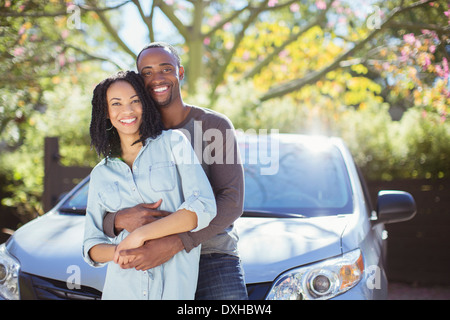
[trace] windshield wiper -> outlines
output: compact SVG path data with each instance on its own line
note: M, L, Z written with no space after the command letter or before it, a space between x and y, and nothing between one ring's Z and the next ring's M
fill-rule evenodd
M284 213L277 212L258 210L245 210L242 215L242 217L249 217L278 218L305 218L307 217L301 214L295 213L282 212Z
M84 215L86 214L86 210L85 208L79 209L81 208L70 208L66 207L64 208L60 208L57 210L61 213L71 214Z

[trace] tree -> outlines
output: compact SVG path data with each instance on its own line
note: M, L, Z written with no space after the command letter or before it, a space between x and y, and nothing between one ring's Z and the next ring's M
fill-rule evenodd
M18 1L5 1L0 12L0 71L2 75L0 82L0 151L12 151L23 145L26 130L33 125L32 116L36 113L44 113L47 107L43 99L45 92L50 92L61 83L62 76L71 78L72 83L76 83L79 75L83 72L83 64L92 61L108 61L117 68L117 63L95 52L101 50L102 34L93 36L89 45L85 43L83 26L81 22L81 14L76 7L68 2L56 0L50 1L22 0ZM96 20L95 11L100 9L89 9L85 15L85 22L95 29Z
M329 72L361 62L367 61L367 55L377 51L395 38L401 38L402 34L410 32L419 32L424 29L436 31L440 44L438 48L441 55L445 54L445 47L448 43L448 8L445 1L420 0L416 1L386 1L374 2L371 7L374 12L370 15L361 11L361 3L354 4L350 1L328 0L318 0L301 2L289 0L233 1L214 1L198 0L194 1L154 0L146 12L139 0L132 0L132 4L136 7L147 29L150 41L158 40L155 35L155 16L157 11L161 12L177 31L185 52L188 56L186 64L188 78L187 82L190 93L195 92L198 79L203 77L210 80L212 101L216 97L217 87L225 81L230 73L230 67L235 60L241 58L239 54L245 41L250 41L256 36L255 31L261 28L254 27L259 23L270 21L272 25L278 25L281 17L290 31L283 39L265 45L261 49L266 53L258 57L241 75L241 79L248 79L268 68L281 52L294 43L301 43L304 37L311 28L320 27L331 42L340 38L340 49L331 61L324 65L317 65L317 69L308 69L305 73L295 74L293 79L285 79L274 85L261 94L260 101L283 96L323 79ZM108 19L108 12L100 12L99 16L108 31L124 51L135 57L129 47L121 40L117 30ZM93 7L101 7L101 0L91 0L87 2ZM338 23L340 31L336 31Z

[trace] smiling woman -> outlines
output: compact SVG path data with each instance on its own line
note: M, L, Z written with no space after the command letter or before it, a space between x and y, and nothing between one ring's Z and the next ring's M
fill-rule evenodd
M107 157L119 157L123 156L123 143L126 143L128 147L139 142L142 143L148 138L156 138L162 131L163 127L160 115L153 101L148 95L145 90L142 78L137 73L130 71L125 72L120 72L102 81L94 90L92 114L90 129L91 141L91 146L94 146L98 154Z
M139 128L142 122L142 104L135 90L132 85L125 81L117 81L110 86L107 91L108 109L108 117L120 136L122 145L122 150L127 146L132 145L134 141L139 140L140 136ZM131 144L127 142L132 140Z

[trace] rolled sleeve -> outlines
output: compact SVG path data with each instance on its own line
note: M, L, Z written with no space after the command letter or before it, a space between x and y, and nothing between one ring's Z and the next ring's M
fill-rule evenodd
M184 157L180 157L180 152L173 152L180 177L181 185L185 200L178 209L184 209L195 212L197 216L197 227L192 232L198 231L208 226L212 220L216 215L217 210L215 198L213 191L208 179L193 150L189 142L181 132L175 130L172 134L176 136L171 138L172 146L172 150L183 150ZM182 144L181 149L179 144Z
M200 230L208 226L215 215L215 212L208 211L205 207L204 202L209 200L204 198L200 197L200 191L195 190L178 209L185 209L196 213L197 217L197 227L190 232L195 232Z

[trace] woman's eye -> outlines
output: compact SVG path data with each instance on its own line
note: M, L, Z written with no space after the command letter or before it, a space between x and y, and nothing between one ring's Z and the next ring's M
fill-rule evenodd
M131 102L133 103L140 103L140 100L138 99L136 99Z

